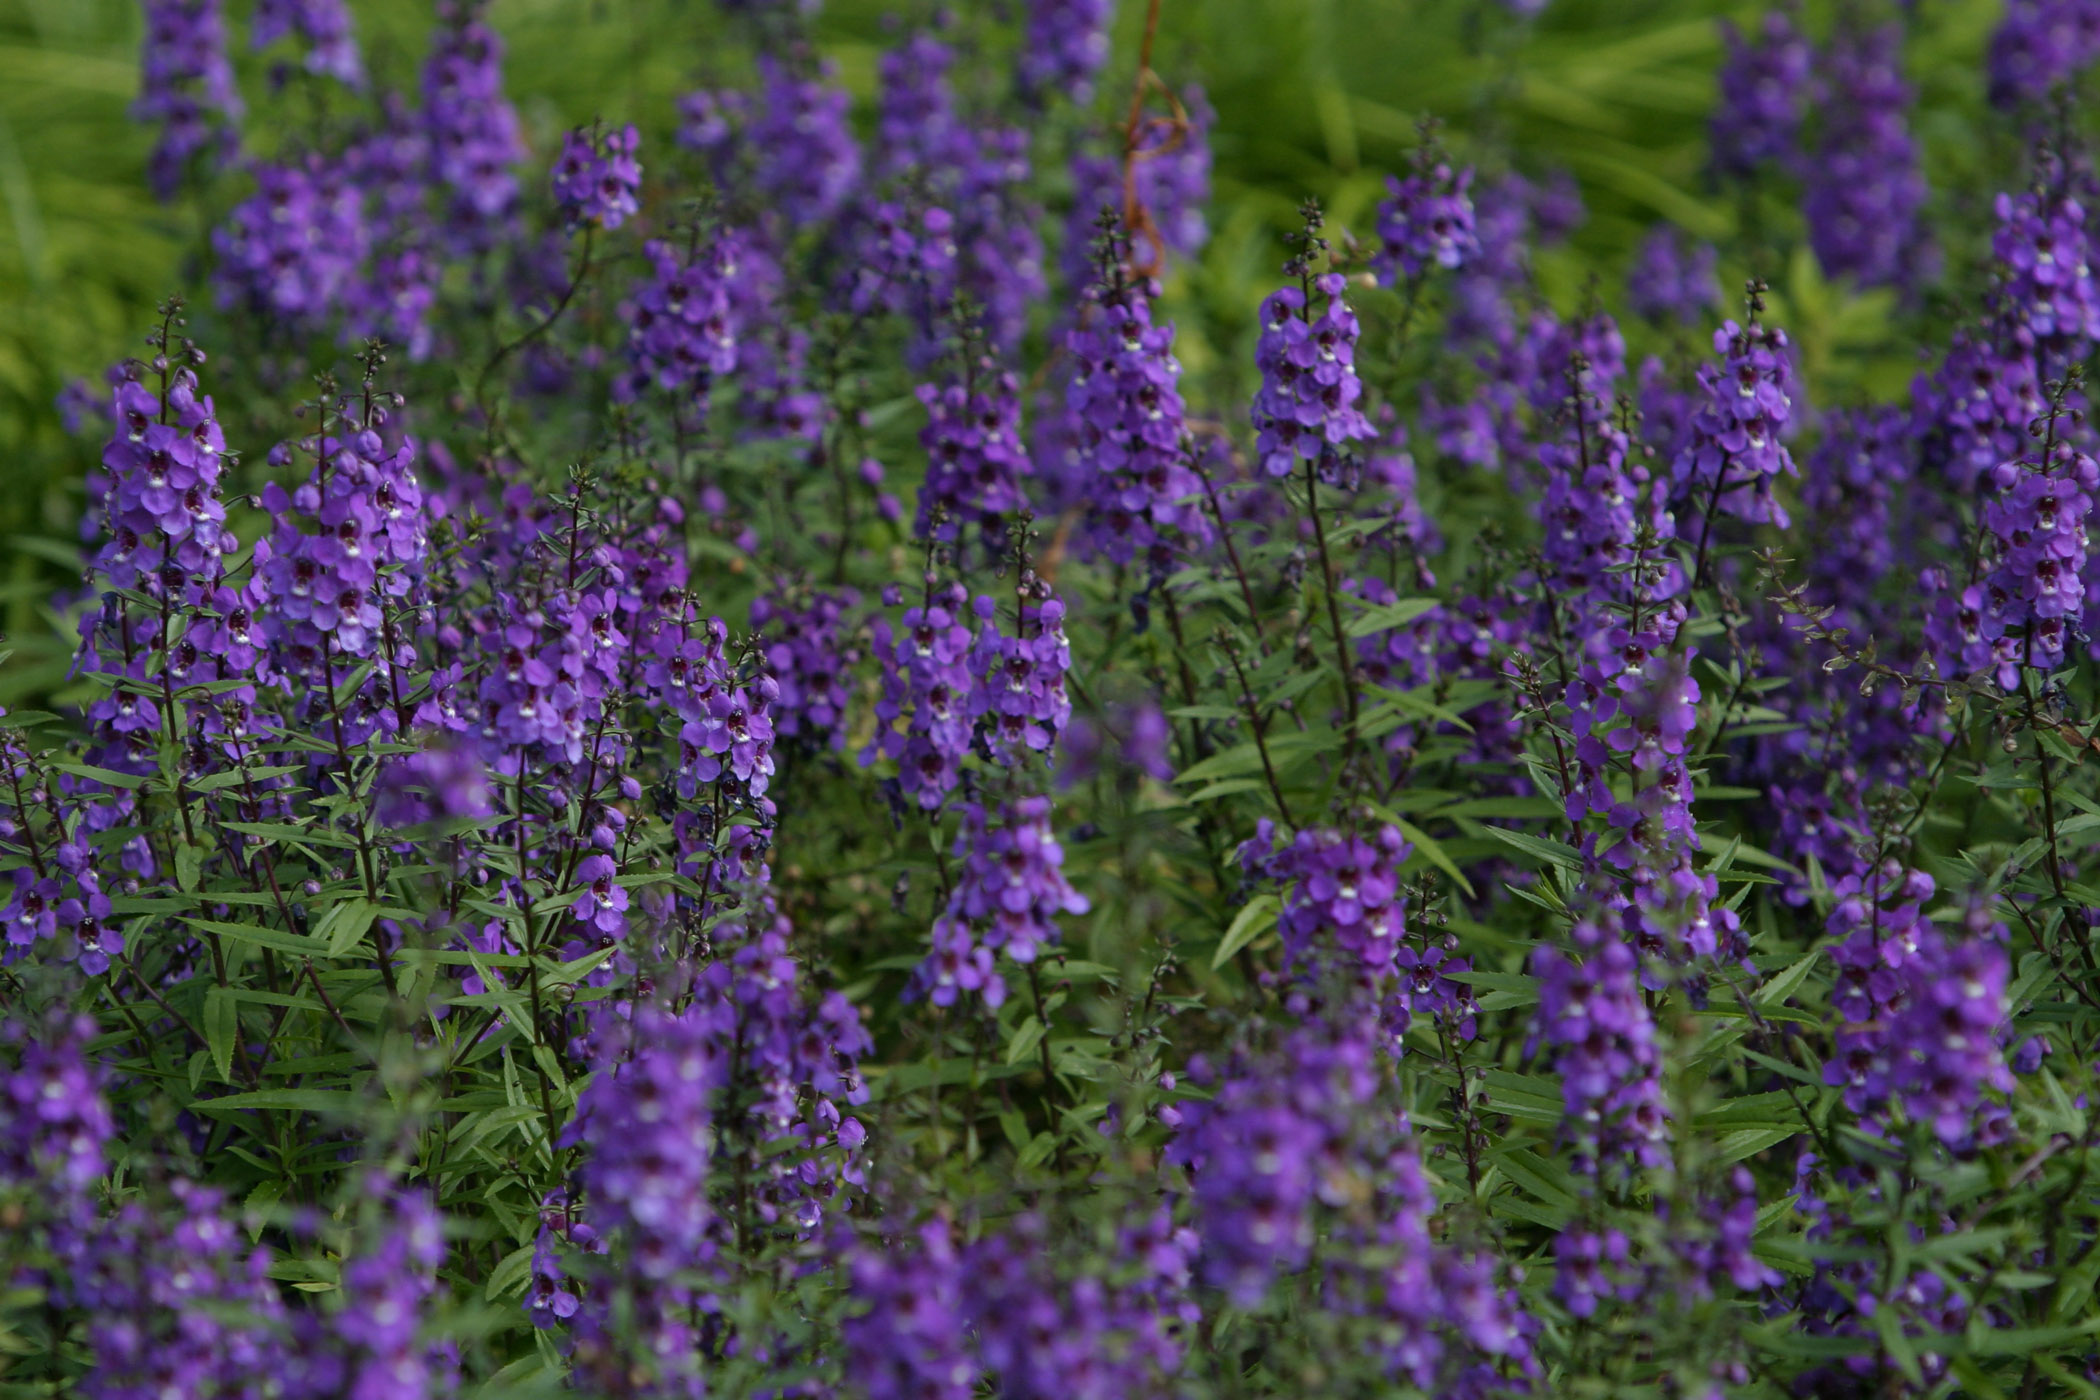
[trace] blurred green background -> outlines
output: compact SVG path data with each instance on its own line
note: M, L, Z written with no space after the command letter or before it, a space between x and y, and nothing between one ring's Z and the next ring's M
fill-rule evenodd
M1753 270L1773 281L1783 321L1801 344L1813 384L1887 392L1905 382L1917 355L1885 300L1825 286L1785 225L1745 210L1704 176L1705 124L1722 49L1716 19L1752 20L1763 7L1674 0L1555 0L1536 21L1520 22L1492 0L1165 0L1156 66L1173 82L1200 78L1218 110L1213 244L1170 288L1192 373L1238 354L1282 254L1279 238L1305 194L1321 196L1337 224L1366 232L1387 172L1403 165L1421 115L1434 113L1460 156L1535 176L1565 169L1579 182L1590 217L1570 242L1538 260L1540 291L1565 306L1595 287L1612 299L1638 238L1659 219L1720 243L1729 280ZM52 403L62 385L136 349L151 304L172 291L201 292L195 262L212 215L196 200L163 208L148 197L141 175L151 135L128 119L141 23L137 0L0 0L0 531L0 624L17 637L52 627L42 601L70 569L81 473L94 446L67 438ZM495 0L491 18L509 42L508 83L540 160L566 125L599 116L665 127L674 95L737 67L712 0ZM1994 188L2018 176L2004 124L1984 119L1982 57L2001 0L1920 0L1905 11L1907 70L1921 97L1915 122L1935 188ZM887 0L830 0L816 26L857 98L870 95L891 11L924 19L927 6ZM369 64L382 81L413 85L432 0L351 0ZM1121 0L1117 62L1103 83L1103 107L1123 101L1145 0ZM244 91L268 130L266 65L235 42ZM990 29L1012 5L968 0L950 8L965 29ZM233 34L244 35L248 0L227 0ZM1808 28L1823 32L1829 7L1809 6Z

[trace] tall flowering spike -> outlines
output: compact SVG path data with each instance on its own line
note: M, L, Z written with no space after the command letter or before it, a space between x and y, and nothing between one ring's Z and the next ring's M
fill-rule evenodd
M1574 1146L1577 1168L1591 1174L1664 1166L1669 1160L1670 1121L1660 1081L1661 1059L1655 1024L1642 995L1637 956L1613 910L1599 908L1577 919L1571 932L1572 954L1544 946L1534 954L1532 971L1540 980L1540 998L1533 1043L1549 1051L1564 1091L1564 1130Z
M1988 55L1989 97L1993 105L2003 108L2041 102L2100 58L2100 5L2091 0L2007 0L2002 21L1992 37Z
M346 298L368 260L370 230L360 192L338 165L313 154L296 163L255 167L256 192L237 206L211 236L218 259L219 303L224 308L242 307L262 317L312 332L325 326L344 309Z
M1458 271L1481 253L1470 192L1473 175L1471 168L1453 169L1441 152L1426 142L1416 153L1414 170L1405 178L1389 177L1390 198L1379 207L1377 225L1380 247L1372 263L1381 280L1390 285L1416 280L1435 267Z
M1900 72L1901 28L1892 25L1865 31L1841 24L1819 66L1817 99L1820 121L1816 139L1804 159L1804 212L1810 243L1826 275L1850 275L1866 286L1894 285L1912 287L1932 271L1933 251L1921 214L1928 192L1906 118L1913 93Z
M1119 564L1142 558L1155 573L1165 573L1179 539L1208 539L1210 529L1201 509L1187 501L1201 486L1188 462L1179 363L1172 351L1174 328L1152 323L1154 285L1128 280L1114 254L1118 240L1110 239L1110 261L1066 340L1072 364L1065 402L1074 436L1074 468L1082 485L1093 546Z
M958 584L942 590L928 589L927 601L904 612L899 630L893 630L886 618L877 617L871 626L873 644L883 672L881 696L876 705L876 733L859 757L864 767L881 757L895 761L902 792L924 810L938 811L960 780L960 766L970 747L973 728L970 700L974 684L969 665L972 638L963 614L968 595Z
M1778 476L1797 474L1793 459L1782 438L1793 415L1791 347L1785 332L1760 323L1761 298L1753 292L1747 326L1729 319L1713 336L1713 346L1722 363L1699 366L1701 401L1690 423L1689 436L1672 464L1677 493L1704 532L1715 510L1751 521L1788 525L1788 516L1772 494Z
M222 556L230 546L218 487L225 465L226 444L209 395L202 395L195 370L184 363L162 376L159 391L136 379L126 379L115 387L114 435L103 452L104 492L98 508L103 542L91 560L95 573L111 587L188 595L218 573Z
M1063 852L1050 826L1051 804L1047 797L1024 797L1009 804L995 821L981 805L967 806L954 851L962 862L953 892L932 930L932 951L913 975L913 989L938 1006L952 1005L963 992L975 993L992 1009L1002 1005L1007 987L994 962L1001 952L1021 964L1033 963L1042 948L1061 939L1057 916L1085 914L1090 904L1068 881L1062 872Z
M1985 559L1980 578L1954 598L1943 598L1927 627L1942 671L1949 675L1991 674L2007 691L2018 687L2023 665L2051 670L2063 664L2069 639L2082 629L2086 586L2087 520L2100 484L2100 464L2059 437L2054 414L2045 444L2035 459L2002 463L1990 476L1996 493L1983 508Z
M1021 93L1039 104L1052 94L1060 94L1082 107L1092 100L1095 80L1109 55L1109 26L1113 16L1115 0L1029 0L1018 62L1018 85Z
M593 225L612 231L638 212L641 174L638 158L639 132L631 125L601 133L576 129L565 133L562 150L552 170L553 193L557 208L571 226Z
M251 42L258 51L283 38L294 38L303 48L302 64L308 72L333 78L352 87L361 86L365 74L345 0L258 0L252 21Z
M1720 98L1709 127L1714 166L1724 174L1748 178L1767 165L1788 166L1799 156L1800 130L1808 102L1813 53L1787 11L1776 8L1766 11L1757 37L1747 39L1731 21L1721 21L1721 32L1728 53L1718 76Z
M1999 343L1994 336L1958 330L1940 366L1918 377L1912 387L1911 433L1919 442L1924 463L1937 469L1957 491L1971 494L1998 465L2019 455L2027 447L2027 425L2044 414L2047 406L2031 355Z
M1542 530L1541 554L1553 588L1551 607L1584 619L1585 642L1594 649L1610 631L1603 619L1605 606L1655 602L1675 591L1676 569L1667 565L1659 578L1632 567L1640 538L1666 539L1674 532L1661 494L1620 424L1607 414L1598 400L1580 388L1568 398L1567 424L1558 436L1540 444L1537 455L1546 478L1539 507ZM1580 386L1581 373L1570 377Z
M698 999L681 1013L648 1004L637 1006L627 1026L607 1038L603 1062L578 1100L576 1115L564 1130L560 1145L586 1149L575 1179L593 1226L619 1244L594 1270L587 1304L570 1312L577 1329L576 1370L602 1387L622 1392L633 1385L637 1368L649 1394L700 1395L702 1390L693 1324L698 1300L679 1277L706 1264L716 1248L710 1234L713 1211L708 1184L715 1149L714 1098L729 1075L719 1020L726 1007ZM640 1338L638 1347L609 1330L621 1313Z
M160 132L148 164L149 184L162 200L173 199L193 161L200 156L227 157L237 144L232 124L243 112L228 59L220 0L144 0L145 24L140 91L131 111L137 119L160 124Z
M442 1217L424 1191L375 1182L366 1230L360 1231L359 1248L344 1261L340 1275L344 1306L334 1319L336 1338L343 1347L344 1395L408 1400L455 1394L459 1380L456 1347L418 1342L419 1329L435 1307L438 1286L436 1274L446 1255Z
M102 1074L83 1052L97 1030L91 1018L55 1016L39 1031L11 1019L0 1026L0 1049L13 1063L0 1074L0 1185L34 1188L42 1206L58 1220L84 1219L92 1186L108 1170L104 1152L114 1133L113 1118L101 1092Z
M859 595L849 588L835 592L783 590L760 595L752 604L751 625L766 641L766 663L781 692L774 710L775 731L780 739L799 742L816 750L843 750L851 708L853 672L862 655L845 622L847 613L858 605Z
M1345 278L1331 271L1310 280L1311 291L1325 301L1324 308L1315 316L1304 287L1286 287L1270 295L1263 304L1261 332L1255 358L1263 379L1252 409L1263 469L1271 478L1293 475L1301 459L1323 464L1352 444L1375 435L1359 404L1364 392L1353 361L1360 326L1342 295Z
M938 1218L879 1246L853 1245L847 1260L851 1299L865 1309L843 1323L847 1372L870 1400L970 1400L980 1373L967 1339L970 1285L949 1224Z
M1019 385L1012 374L999 369L990 356L974 356L961 382L921 386L917 394L929 417L919 439L927 454L927 470L920 494L914 533L923 538L956 540L966 525L979 525L989 532L1028 505L1021 483L1032 467L1020 437Z
M2000 275L2000 309L2020 343L2042 357L2051 370L2073 360L2082 360L2100 333L2100 290L2090 266L2086 211L2077 200L2061 194L2028 193L2017 197L2001 193L1994 204L1998 223L1991 245Z
M291 686L305 686L335 664L377 659L383 670L406 662L408 639L399 613L418 599L429 541L422 489L416 470L417 442L405 435L390 444L383 435L388 413L367 388L363 404L352 398L327 406L328 419L316 436L278 450L283 460L305 455L313 463L305 483L289 494L272 481L262 499L277 523L270 536L257 546L255 595L272 651L272 666Z
M759 56L760 84L756 99L742 92L699 91L680 99L680 143L704 155L721 187L748 195L767 213L778 211L794 228L823 224L835 215L861 182L862 156L847 119L850 97L835 81L835 68L823 63L809 73L768 53Z
M1399 871L1412 849L1395 826L1379 827L1369 839L1329 829L1304 829L1272 861L1269 868L1274 877L1290 881L1279 920L1279 932L1292 964L1308 968L1328 966L1336 950L1343 954L1342 968L1351 973L1381 974L1391 968L1406 935L1406 918Z
M697 253L684 253L665 242L651 241L645 249L653 268L621 309L629 324L628 356L633 370L615 384L615 393L632 400L651 387L676 395L676 402L704 411L713 381L738 369L742 326L732 287L739 278L750 275L745 234L724 229Z
M1657 323L1696 323L1720 305L1720 286L1716 275L1717 253L1711 244L1699 244L1688 248L1680 231L1669 225L1660 225L1640 244L1628 281L1628 302L1638 315Z
M1316 1205L1346 1199L1348 1173L1356 1166L1349 1150L1352 1121L1372 1098L1375 1083L1372 1041L1351 1018L1314 1018L1287 1037L1278 1054L1234 1056L1208 1102L1185 1105L1167 1160L1186 1169L1192 1178L1195 1227L1202 1240L1200 1267L1205 1281L1223 1290L1235 1306L1256 1307L1278 1277L1306 1267L1317 1235Z
M65 1296L91 1319L86 1330L94 1367L82 1393L98 1400L147 1395L261 1396L273 1388L294 1397L346 1393L332 1388L336 1359L323 1349L288 1346L284 1336L295 1327L270 1276L271 1250L249 1244L219 1190L177 1178L169 1184L170 1201L132 1200L87 1232L65 1262Z
M880 90L877 119L880 174L889 176L958 169L974 155L974 134L957 110L948 77L956 55L950 47L922 31L884 53L879 61Z
M1070 646L1063 628L1065 606L1031 570L1025 570L1018 592L1018 636L1006 636L1000 628L996 600L980 596L973 605L980 626L968 660L973 679L969 711L981 727L980 742L990 756L1009 767L1020 767L1031 754L1048 754L1071 719L1071 705L1064 681L1071 664Z
M1074 1263L1062 1258L1049 1222L1033 1210L986 1234L965 1250L965 1268L972 1283L967 1300L983 1366L1005 1400L1113 1400L1160 1393L1164 1379L1177 1369L1182 1350L1171 1329L1186 1307L1187 1260L1194 1244L1187 1231L1174 1232L1163 1211L1119 1231L1117 1255ZM1135 1280L1118 1279L1137 1264Z
M484 20L485 0L443 0L423 74L423 119L430 144L431 168L439 186L451 194L444 234L458 252L480 252L491 247L515 215L520 189L513 169L525 156L516 113L503 91L502 41Z
M2007 995L2009 968L2003 927L1977 928L1973 919L1966 938L1945 937L1924 941L1911 996L1890 1030L1895 1052L1894 1087L1910 1120L1930 1128L1946 1144L1959 1145L1974 1139L1985 1091L2008 1092L2015 1086L2002 1052L2010 1017Z

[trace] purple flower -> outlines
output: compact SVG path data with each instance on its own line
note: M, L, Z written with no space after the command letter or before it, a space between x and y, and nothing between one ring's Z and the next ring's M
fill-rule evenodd
M1793 414L1791 350L1785 332L1760 324L1754 303L1747 327L1730 320L1714 333L1712 344L1721 364L1701 364L1698 373L1703 398L1691 421L1688 439L1674 458L1672 469L1679 498L1688 504L1704 538L1716 511L1755 521L1787 526L1789 518L1772 494L1777 476L1797 474L1783 437Z
M1344 278L1336 272L1313 278L1313 288L1326 301L1318 317L1313 316L1302 288L1286 287L1270 295L1262 305L1262 330L1255 352L1263 383L1254 401L1253 412L1263 470L1273 478L1292 476L1300 459L1324 464L1351 443L1373 437L1370 424L1358 404L1364 393L1353 362L1360 327L1342 296Z
M1660 1079L1661 1055L1655 1024L1641 993L1638 958L1613 911L1600 908L1578 918L1571 931L1572 953L1543 946L1532 957L1532 971L1541 981L1533 1044L1551 1051L1554 1071L1561 1080L1564 1110L1563 1129L1574 1147L1576 1168L1590 1174L1660 1167L1669 1161L1670 1118Z
M1905 119L1912 95L1900 72L1901 29L1893 24L1864 32L1842 24L1820 61L1817 82L1818 134L1804 158L1804 214L1811 244L1827 276L1853 275L1864 286L1897 285L1914 289L1932 271L1933 252L1920 216L1928 191Z
M2002 688L2017 689L2024 665L2051 670L2063 663L2069 638L2081 629L2086 589L2087 519L2100 484L2100 464L2051 433L2043 457L2002 463L1991 475L1997 493L1983 508L1986 565L1980 577L1955 597L1943 595L1927 626L1943 673L1950 675L1992 674Z
M970 702L976 683L969 666L972 637L961 615L968 596L958 584L936 593L930 590L927 602L904 612L899 630L893 631L887 619L878 616L871 626L874 649L883 669L882 694L876 705L876 735L861 752L860 761L866 767L881 757L895 761L903 792L926 811L937 811L960 780L960 763L969 751L974 724Z
M251 42L258 51L281 38L292 37L305 47L303 65L309 72L334 78L352 88L363 84L363 67L344 0L258 0L252 22Z
M1017 62L1017 83L1022 94L1039 104L1051 93L1057 93L1084 107L1093 97L1095 79L1109 55L1109 25L1113 15L1113 0L1030 0Z
M928 462L913 533L921 537L955 541L966 525L980 525L992 536L1003 520L1020 512L1028 504L1021 483L1032 467L1020 441L1018 383L1011 374L996 369L987 357L970 365L962 382L921 386L916 394L928 413L928 423L919 436Z
M2100 8L2090 0L2008 0L2002 21L1992 37L1988 56L1989 96L1993 105L2010 109L2025 103L2040 103L2100 57Z
M700 251L683 255L668 243L653 240L644 249L654 268L621 309L630 326L628 352L633 372L617 382L616 393L634 399L650 386L680 396L678 400L704 412L712 383L738 369L743 326L732 285L757 270L749 256L744 235L725 229Z
M766 638L766 663L780 690L772 712L777 736L782 739L799 739L814 749L843 750L852 701L853 673L862 656L845 623L847 612L858 605L859 595L851 589L835 592L784 590L760 595L752 604L751 626Z
M1714 165L1724 174L1747 178L1767 164L1790 165L1798 155L1800 127L1807 104L1813 51L1784 10L1774 8L1764 13L1760 34L1748 40L1732 22L1721 21L1721 32L1728 54L1718 76L1720 98L1711 121L1710 134Z
M575 129L565 133L562 150L552 170L553 193L558 210L571 226L591 225L613 230L639 211L641 168L637 158L639 135L637 128L633 124L601 134L596 130Z
M847 1370L870 1400L967 1400L975 1393L979 1371L966 1342L969 1286L947 1222L937 1219L876 1247L857 1243L846 1256L851 1298L865 1310L843 1322Z
M2011 322L2016 340L2043 355L2081 360L2100 332L2100 292L2090 266L2086 211L2077 200L2064 196L2022 195L2017 198L2001 193L1994 204L1998 223L1991 245L2002 278L1998 293L2003 314Z
M1047 797L1026 797L1013 802L993 821L981 806L966 807L954 854L962 861L953 892L933 929L933 951L914 973L913 988L938 1006L952 1005L961 991L977 992L994 1009L1004 1001L1005 985L992 963L1000 951L1022 964L1034 962L1041 948L1061 939L1056 916L1084 914L1090 904L1066 879L1062 871L1063 853L1050 825L1051 803Z
M1481 251L1469 192L1473 174L1470 168L1455 170L1427 144L1417 151L1414 170L1406 178L1388 177L1391 198L1379 207L1377 227L1380 246L1372 265L1388 286L1422 277L1432 266L1454 271L1463 268Z
M1199 507L1188 501L1201 487L1186 460L1179 363L1172 353L1173 327L1153 325L1150 306L1158 291L1149 284L1130 282L1114 267L1090 290L1079 320L1066 337L1071 366L1065 405L1074 433L1071 472L1082 485L1093 546L1119 564L1143 557L1154 572L1164 572L1180 539L1208 539L1210 525Z
M148 181L161 200L172 199L195 158L207 155L223 163L237 145L232 125L243 113L227 54L220 0L144 0L145 23L140 91L131 111L136 119L160 123L160 132L148 164Z
M443 0L423 74L423 117L436 185L450 194L445 236L455 251L470 253L488 250L514 218L520 190L512 168L525 156L516 114L503 92L501 40L483 19L485 0Z
M325 326L343 308L347 294L370 256L369 233L361 195L340 166L310 155L298 164L256 166L257 192L232 210L225 224L212 232L218 259L219 302L224 309L242 305L259 316L311 331Z
M1654 322L1695 323L1719 305L1719 286L1716 276L1716 253L1711 244L1699 244L1687 251L1681 233L1672 226L1660 225L1649 234L1636 253L1627 288L1629 305L1640 315Z

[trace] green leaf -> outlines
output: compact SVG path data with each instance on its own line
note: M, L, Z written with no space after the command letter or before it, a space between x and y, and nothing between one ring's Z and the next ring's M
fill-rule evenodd
M1211 965L1214 970L1220 968L1243 948L1273 927L1280 910L1280 899L1274 894L1263 893L1255 896L1240 911L1227 930L1213 957Z
M1361 637L1407 625L1441 605L1435 598L1406 598L1387 604L1367 607L1355 618L1346 624L1344 630L1349 637Z
M504 1297L521 1286L529 1272L535 1246L526 1244L506 1255L490 1273L484 1292L484 1298L492 1302Z
M1580 870L1582 862L1580 852L1565 843L1501 827L1485 825L1481 829L1494 838L1541 861L1571 870Z
M194 893L199 886L202 864L205 852L203 848L187 840L178 838L174 842L174 864L178 887L186 893Z
M378 912L378 905L360 897L346 900L332 907L315 927L314 936L326 943L329 956L340 959L355 950L363 940Z
M1006 1064L1013 1065L1028 1057L1041 1041L1045 1033L1045 1025L1037 1017L1030 1015L1018 1027L1008 1047L1005 1059Z
M278 1089L249 1092L193 1101L187 1106L194 1111L213 1113L232 1113L248 1110L281 1110L344 1115L354 1114L363 1097L350 1091L306 1089Z
M216 1071L222 1082L233 1083L232 1064L239 1026L239 1003L226 988L214 987L207 992L204 1003L203 1027Z

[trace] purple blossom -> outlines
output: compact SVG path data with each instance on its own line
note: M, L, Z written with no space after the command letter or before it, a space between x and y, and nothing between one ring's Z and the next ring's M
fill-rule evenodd
M1650 233L1635 254L1636 261L1628 277L1628 303L1636 313L1654 322L1695 323L1719 305L1719 286L1716 274L1716 253L1711 244L1700 244L1687 249L1679 230L1663 224Z
M1710 135L1714 164L1722 173L1739 177L1751 176L1767 165L1790 166L1799 154L1800 129L1809 96L1812 50L1786 11L1776 8L1765 11L1757 38L1748 40L1731 21L1721 21L1721 34L1728 54L1719 74L1720 99L1711 121Z
M1722 363L1701 365L1698 372L1702 399L1690 423L1689 438L1676 454L1672 469L1678 494L1699 520L1702 540L1716 511L1748 520L1786 526L1789 518L1772 493L1777 476L1797 474L1793 459L1783 440L1793 413L1791 352L1785 332L1761 325L1753 309L1747 327L1729 319L1713 336L1713 346Z
M301 62L308 72L333 78L351 87L361 86L364 77L362 62L344 0L258 0L252 22L251 42L258 51L282 38L293 37L306 49Z
M704 411L712 383L738 369L743 327L731 286L752 272L744 236L735 230L723 230L702 250L682 254L670 244L651 240L645 251L652 264L651 276L639 283L621 310L630 327L628 349L632 372L617 383L616 392L630 400L651 387L679 396L679 401Z
M765 637L767 664L780 689L773 711L776 734L783 740L799 739L815 749L843 750L851 710L853 674L862 654L852 640L846 617L859 601L859 594L848 588L839 592L786 590L763 594L752 602L751 626Z
M778 210L793 227L810 227L832 218L860 183L862 157L847 120L848 94L833 81L834 69L820 64L811 77L767 53L759 57L761 83L756 102L742 92L697 92L680 100L680 143L707 156L718 182L733 190L749 190L767 210Z
M295 164L256 166L257 192L231 211L226 223L212 232L218 259L219 302L223 308L245 307L257 315L311 331L325 326L343 308L347 294L370 256L369 231L360 194L341 168L315 155Z
M968 597L958 584L937 592L929 588L927 602L904 612L900 630L893 631L887 619L877 616L872 625L872 641L883 672L882 694L876 706L876 734L859 756L864 767L883 757L895 761L903 792L925 811L937 811L960 780L960 763L969 751L973 729L970 699L976 684L968 664L973 639L962 614Z
M1440 155L1426 146L1417 151L1414 171L1405 178L1388 177L1391 198L1379 207L1377 227L1380 247L1373 264L1381 279L1389 285L1420 278L1432 267L1458 271L1481 253L1469 191L1474 173L1468 167L1455 171Z
M161 200L172 200L195 159L203 155L223 162L237 145L233 125L243 110L228 60L220 0L144 0L145 34L142 48L140 92L131 110L137 120L159 123L160 131L148 163L148 182Z
M1612 911L1600 908L1577 918L1571 933L1571 951L1542 946L1532 958L1532 972L1540 979L1540 998L1533 1043L1549 1052L1563 1088L1564 1130L1574 1146L1577 1169L1590 1173L1660 1167L1669 1161L1670 1117L1660 1080L1661 1056L1656 1027L1642 995L1638 959Z
M2008 0L2002 21L1992 37L1988 57L1989 95L1992 104L2001 108L2040 103L2100 57L2100 7L2088 0Z
M114 1133L114 1121L101 1092L103 1074L85 1055L85 1046L98 1032L91 1018L54 1015L40 1033L10 1019L0 1030L0 1048L12 1051L13 1064L0 1079L0 1184L35 1188L52 1214L61 1218L80 1215L87 1207L89 1190L107 1169L105 1150Z
M981 726L981 745L1002 765L1019 768L1030 754L1048 753L1070 720L1071 706L1064 681L1071 665L1070 647L1063 628L1065 605L1030 573L1022 581L1016 636L1007 636L999 626L997 604L989 597L978 597L972 606L980 625L968 659L973 682L969 703L970 714Z
M1051 802L1045 797L1026 797L1009 804L994 821L980 805L966 806L953 853L961 860L954 889L932 930L933 950L914 973L913 988L937 1006L951 1006L962 992L976 993L992 1009L1002 1005L1007 987L994 965L999 952L1022 964L1033 963L1042 948L1061 940L1057 916L1085 914L1090 905L1062 874L1063 852L1050 826Z
M2100 332L2100 292L2089 263L2086 210L2075 198L2027 194L2016 197L2000 193L1994 205L1998 223L1991 245L2001 276L1999 295L2004 314L2011 321L2017 340L2041 355L2081 360Z
M980 1373L966 1342L969 1284L948 1223L938 1218L877 1246L854 1245L847 1258L851 1298L865 1309L842 1324L848 1372L870 1400L970 1400Z
M551 172L556 206L571 226L591 225L613 231L639 211L641 168L637 158L639 132L631 123L623 128L603 132L574 129L564 134L562 151Z
M1109 56L1109 26L1113 16L1114 0L1030 0L1017 62L1019 90L1037 104L1054 92L1083 107L1092 99L1095 79Z
M437 186L450 194L445 231L449 245L459 252L472 253L489 249L514 218L520 192L513 169L525 156L516 113L503 92L501 40L483 19L485 0L443 0L423 73L423 119L430 146L431 169Z
M1803 160L1804 214L1811 244L1827 276L1853 276L1864 286L1896 285L1913 289L1932 272L1933 252L1920 216L1928 192L1905 116L1913 94L1900 72L1901 29L1893 24L1865 32L1842 24L1817 67L1818 132Z
M1163 571L1180 538L1207 539L1210 528L1200 508L1187 502L1200 485L1186 461L1179 363L1172 353L1173 327L1152 324L1153 286L1127 282L1118 269L1090 291L1080 319L1066 338L1072 367L1065 400L1075 435L1072 470L1082 485L1094 547L1119 564L1143 557L1155 572Z
M2050 670L2062 665L2070 638L2080 630L2084 613L2088 515L2100 483L2100 469L2092 458L2059 440L2054 431L2036 461L2017 460L2001 464L1990 476L1997 493L1982 508L1987 562L1979 577L1956 596L1943 596L1927 627L1943 673L1951 675L1991 674L2004 689L2017 689L2024 665Z
M1358 404L1364 392L1353 362L1360 327L1342 296L1345 278L1332 272L1313 278L1313 288L1325 301L1325 308L1315 318L1302 288L1285 286L1263 302L1262 329L1255 356L1263 381L1252 408L1263 469L1271 478L1292 476L1301 458L1323 464L1354 442L1373 437L1372 427Z
M929 416L919 440L927 455L927 471L921 490L914 533L922 538L954 541L967 525L981 525L988 535L1027 506L1021 483L1032 467L1020 440L1018 382L985 357L970 364L962 382L921 386L916 393Z

